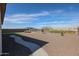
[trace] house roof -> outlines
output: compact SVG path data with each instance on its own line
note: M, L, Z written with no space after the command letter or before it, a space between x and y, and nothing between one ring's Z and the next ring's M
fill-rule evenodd
M6 4L5 3L1 3L0 6L1 6L0 9L0 18L1 16L0 21L2 25L3 23L4 17L6 8Z

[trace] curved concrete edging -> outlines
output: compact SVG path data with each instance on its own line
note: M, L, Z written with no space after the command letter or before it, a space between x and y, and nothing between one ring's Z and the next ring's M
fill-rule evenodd
M32 54L32 56L47 56L48 55L43 48L40 48L40 46L39 45L31 42L25 41L20 37L15 35L11 35L10 37L14 38L14 40L16 43L23 45L23 46L28 47L32 52L34 52L34 53ZM38 48L39 48L39 49ZM38 49L38 50L37 49ZM37 51L36 50L37 50ZM34 52L35 51L35 52Z
M40 48L31 55L33 56L48 56L47 52L42 48Z

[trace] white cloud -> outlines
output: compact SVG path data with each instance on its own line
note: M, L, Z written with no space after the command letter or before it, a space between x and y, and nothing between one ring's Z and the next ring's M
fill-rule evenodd
M26 13L22 14L15 14L5 17L5 22L16 23L28 23L35 20L38 20L39 17L51 15L53 13L60 13L64 11L62 10L53 10L52 12L50 11L43 11L39 13L27 14Z
M37 23L41 25L46 25L57 24L64 24L66 22L62 20L63 21L55 21L43 22Z
M49 15L49 12L45 11L42 12L33 14L16 14L6 17L5 18L5 22L16 23L25 23L26 22L27 23L32 21L38 19L38 17L45 16Z
M61 13L65 11L62 9L56 9L58 10L53 10L52 13Z
M46 22L42 22L37 24L37 26L41 27L48 26L54 27L52 26L57 27L78 27L79 26L78 23L79 23L78 19L73 19L69 21L65 21L63 20L59 21L55 20L57 21Z

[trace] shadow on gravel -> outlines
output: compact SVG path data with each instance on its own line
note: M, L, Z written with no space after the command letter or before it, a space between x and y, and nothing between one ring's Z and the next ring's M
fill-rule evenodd
M2 56L29 56L30 55L43 46L49 42L42 41L38 39L36 39L29 37L24 36L17 34L2 34L2 52L3 52ZM25 41L31 42L36 44L40 46L38 49L37 47L35 51L31 51L29 48L15 42L14 40L15 39L10 37L11 35L15 35L20 37Z

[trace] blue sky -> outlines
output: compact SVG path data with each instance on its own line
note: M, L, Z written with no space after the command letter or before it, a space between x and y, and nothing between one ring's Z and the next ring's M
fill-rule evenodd
M36 4L32 3L28 3L22 4L18 3L16 4L7 4L7 6L5 16L3 27L4 28L21 28L32 27L41 28L47 26L55 28L59 28L70 27L74 27L72 28L77 27L79 27L79 4L62 4L48 3L34 3Z

